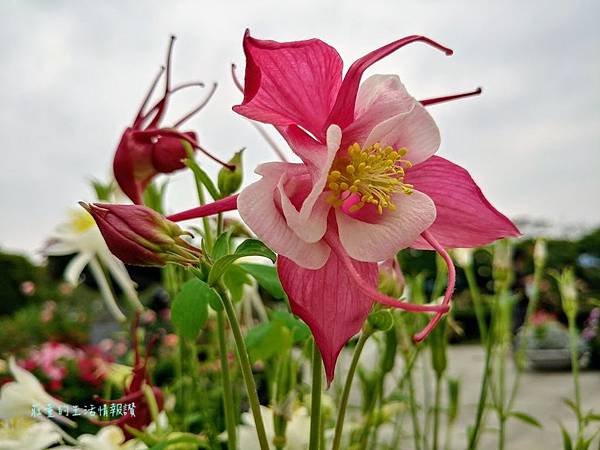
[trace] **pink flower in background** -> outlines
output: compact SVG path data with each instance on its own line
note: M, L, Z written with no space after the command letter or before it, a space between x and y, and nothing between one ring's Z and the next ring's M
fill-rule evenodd
M161 173L171 173L186 167L182 161L187 155L182 141L187 141L195 149L199 149L218 162L226 165L208 153L197 144L196 132L190 131L178 131L179 127L201 110L212 96L216 88L216 83L207 98L191 111L170 126L163 126L161 123L164 118L170 96L176 92L192 86L204 86L196 82L182 84L177 86L171 86L171 59L174 37L171 37L166 64L166 70L162 68L152 85L133 122L123 133L115 154L113 165L114 174L117 182L122 190L134 203L139 204L143 203L142 196L145 189L155 176ZM165 71L165 87L163 97L146 111L151 96L157 84L162 76Z
M45 342L39 349L31 352L24 366L28 371L34 368L40 369L46 377L53 381L61 381L67 373L66 360L73 360L77 358L79 354L77 349L58 342Z
M40 320L45 323L49 322L53 319L56 308L57 305L55 301L50 300L45 302L42 310L40 314Z
M177 345L179 341L178 337L176 334L170 333L171 334L166 334L163 338L163 343L166 347L175 348Z
M152 417L147 399L143 390L144 386L149 386L155 398L159 410L162 410L164 403L164 395L158 387L152 385L149 373L147 367L148 360L155 345L158 339L156 335L152 337L147 345L144 358L140 355L140 347L138 339L137 331L139 320L139 312L134 321L132 328L132 333L134 356L134 366L132 370L133 375L123 388L124 394L120 399L108 400L97 397L96 401L103 404L126 403L134 402L135 406L135 415L128 414L116 419L108 421L90 420L97 425L104 427L112 425L116 425L123 430L127 438L133 437L129 430L132 428L141 431L152 422Z
M516 227L487 201L466 170L434 154L441 143L438 128L424 106L480 93L480 89L470 93L419 101L410 96L396 75L374 75L360 84L363 72L375 62L407 44L421 41L448 54L452 51L423 36L409 36L382 47L355 61L342 78L342 60L335 49L317 39L283 43L254 39L247 32L243 40L246 59L244 99L234 110L250 119L275 125L302 163L281 162L262 164L255 170L262 178L242 191L237 199L233 197L169 217L175 221L216 213L237 207L243 219L256 234L279 255L277 264L279 275L293 311L309 325L322 354L328 378L332 379L337 355L348 339L359 331L374 301L397 308L437 313L425 330L414 337L423 340L447 310L454 284L454 267L443 247L469 247L482 245L503 237L518 235ZM377 293L377 262L395 257L398 251L407 247L438 250L449 266L448 288L442 305L413 305Z

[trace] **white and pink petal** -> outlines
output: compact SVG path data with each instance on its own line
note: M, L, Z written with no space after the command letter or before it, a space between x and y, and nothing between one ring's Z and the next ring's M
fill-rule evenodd
M355 143L363 144L373 129L380 123L399 114L409 112L413 107L416 101L406 90L397 75L373 75L365 80L360 86L356 101L355 120L344 129L343 148Z
M261 240L278 254L288 257L304 267L315 269L323 266L328 258L330 251L329 247L323 242L307 242L299 237L288 224L285 217L276 203L277 187L280 180L287 172L294 173L302 169L301 165L285 163L267 163L258 167L256 172L262 175L261 179L245 188L239 195L237 204L240 215L244 221Z
M369 134L364 145L366 147L378 143L384 146L390 146L395 149L405 148L407 152L405 159L409 160L412 164L417 164L431 157L439 148L441 139L439 130L435 122L427 110L415 100L411 110L396 115L376 125Z
M378 262L395 257L398 251L409 246L434 222L436 215L436 209L433 202L427 195L415 190L410 196L399 192L392 197L396 206L395 210L386 209L380 216L373 207L369 217L365 217L364 213L353 215L348 214L341 209L336 209L336 216L339 238L346 252L354 259L367 262ZM363 209L370 208L367 204Z

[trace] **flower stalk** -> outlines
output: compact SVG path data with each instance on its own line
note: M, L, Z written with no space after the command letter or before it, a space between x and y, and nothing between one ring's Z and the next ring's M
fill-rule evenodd
M251 365L244 340L231 298L220 285L217 290L220 295L231 329L234 339L241 371L246 387L248 398L255 423L258 438L261 450L269 450L269 445L261 412L255 382L253 377Z
M335 428L332 450L339 450L341 443L344 424L346 411L353 380L364 346L366 342L373 332L370 327L365 327L359 338L355 349L353 355L341 396Z
M322 381L323 376L322 359L318 347L314 341L313 343L312 358L312 377L311 400L311 410L310 431L309 450L319 450L320 445L321 413Z

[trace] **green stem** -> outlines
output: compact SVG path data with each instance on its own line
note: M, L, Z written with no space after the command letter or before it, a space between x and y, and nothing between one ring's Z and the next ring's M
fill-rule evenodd
M318 347L314 341L313 344L312 369L311 407L310 434L309 446L309 450L319 450L320 436L321 414L322 377L323 373L322 366L322 359Z
M528 345L528 338L529 330L531 327L531 318L537 307L539 298L540 286L543 275L543 266L538 266L536 265L534 273L533 290L527 306L525 318L523 324L519 333L518 346L515 358L517 371L513 384L511 393L507 408L508 412L512 411L513 406L517 396L523 371L525 367L525 355Z
M246 387L248 398L253 416L255 421L255 425L261 450L269 450L269 445L261 412L255 383L247 350L235 312L234 306L229 296L224 289L219 289L220 294L226 314L228 318L234 339L241 371Z
M377 374L377 378L372 397L373 398L367 399L366 406L368 413L366 417L364 427L361 434L359 447L357 448L360 450L366 450L371 432L374 422L374 413L376 409L377 403L377 399L379 395L381 386L379 381L383 379L381 373Z
M345 416L352 384L359 360L365 344L371 333L364 330L361 334L355 349L341 396L336 423L334 437L332 446L332 450L339 450L341 442Z
M477 449L482 427L484 414L486 407L487 395L492 368L492 358L493 344L494 340L492 334L494 333L488 333L485 351L486 356L479 398L476 415L475 422L469 434L468 450L475 450ZM490 323L494 323L498 302L495 302Z
M199 172L200 170L195 161L193 150L190 144L186 142L182 142L188 156L187 164L192 170L194 177L198 199L200 205L202 206L206 204L206 199L204 194L203 183ZM210 223L208 217L203 217L202 219L204 231L204 239L206 240L207 248L212 250L213 242L213 237L210 228ZM197 168L199 170L193 170Z
M439 425L440 413L441 391L442 377L441 374L436 375L435 383L434 412L433 435L433 450L438 450L439 446Z
M411 371L408 375L407 381L408 385L409 398L409 402L411 417L413 428L413 435L415 450L421 450L421 436L419 420L418 415L418 407L417 407L414 383Z
M222 310L216 311L217 317L217 325L221 373L223 388L223 404L225 412L225 420L228 439L227 444L229 450L235 450L237 447L236 424L233 400L231 379L230 375L226 339L224 314Z
M474 270L472 265L468 265L464 270L473 303L477 321L481 340L482 343L485 343L487 338L487 326L485 320L485 316L482 303L480 291L476 281Z
M584 425L581 412L581 396L579 378L578 342L579 338L574 314L567 314L570 337L571 365L574 385L575 403L577 410L578 425L577 430L577 438L576 442L580 442L583 438Z
M397 389L400 391L404 389L404 385L408 382L408 377L411 375L412 369L416 361L417 357L419 353L419 348L415 348L415 349L409 357L407 352L403 351L405 363L405 367L402 375L398 383ZM396 414L395 424L397 424L396 428L390 449L395 449L400 448L400 442L402 435L402 429L400 425L402 418L404 414L404 410Z

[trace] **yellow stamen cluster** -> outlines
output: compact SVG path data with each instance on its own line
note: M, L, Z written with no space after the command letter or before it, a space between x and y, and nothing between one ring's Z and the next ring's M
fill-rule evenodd
M328 177L328 187L332 194L328 200L334 206L340 206L344 200L354 193L360 194L360 201L350 208L351 213L357 211L367 204L372 204L376 206L379 214L383 214L383 209L395 210L396 207L392 200L392 194L401 192L408 195L414 190L412 185L404 183L405 169L411 167L411 163L407 160L402 159L408 151L404 148L394 150L390 145L384 148L378 143L363 149L356 143L348 147L347 155L339 156L334 163Z

